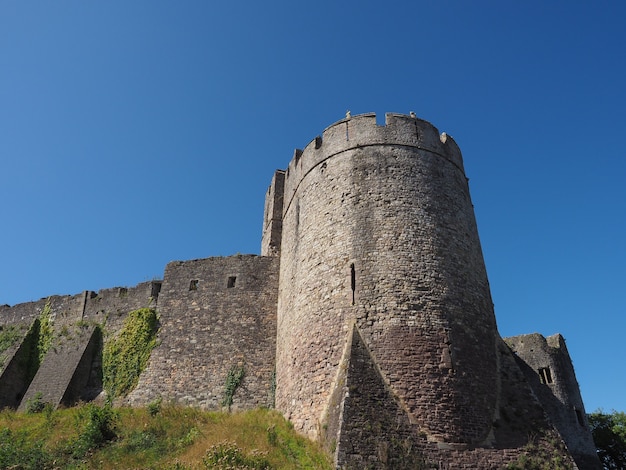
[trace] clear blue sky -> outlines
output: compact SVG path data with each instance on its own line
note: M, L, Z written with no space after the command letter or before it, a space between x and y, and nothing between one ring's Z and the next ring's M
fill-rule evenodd
M384 3L359 0L301 2L287 1L0 1L0 10L0 304L15 304L55 294L72 294L160 278L167 261L259 252L264 195L275 168L285 168L293 153L350 110L354 113L377 112L382 123L384 112L414 112L453 136L462 148L490 280L500 332L504 336L535 332L549 335L560 331L566 338L588 410L626 410L625 343L626 222L625 218L626 2L397 1Z

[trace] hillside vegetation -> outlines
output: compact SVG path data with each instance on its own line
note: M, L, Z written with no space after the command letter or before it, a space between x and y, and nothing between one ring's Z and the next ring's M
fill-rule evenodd
M166 405L156 402L145 408L117 408L87 404L68 409L54 410L49 406L34 402L29 405L29 412L23 413L5 410L0 413L0 468L29 469L170 469L174 470L199 469L331 469L330 458L318 445L296 434L291 425L275 411L262 409L230 414Z

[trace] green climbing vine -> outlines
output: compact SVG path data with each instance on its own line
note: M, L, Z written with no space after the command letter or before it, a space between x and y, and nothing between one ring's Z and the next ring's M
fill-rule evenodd
M225 387L225 393L224 398L222 401L222 406L228 407L229 412L233 402L233 398L236 390L240 385L243 379L245 372L243 364L239 365L233 365L229 370L226 378Z
M7 358L4 354L8 349L15 345L18 341L22 339L25 333L24 333L23 329L18 326L14 325L7 326L0 326L0 371L4 366L4 364Z
M42 362L44 357L50 348L52 341L53 335L51 315L51 305L48 299L38 318L39 322L39 329L36 349L38 354L37 364L40 365Z
M137 385L140 375L147 365L152 349L157 345L156 336L158 321L155 309L149 308L144 308L130 312L119 334L105 343L103 350L103 385L110 400L125 396Z
M23 346L25 353L21 362L26 374L26 381L29 382L33 379L52 344L53 336L53 324L51 316L52 309L49 298L45 304L39 315L33 322L23 340Z

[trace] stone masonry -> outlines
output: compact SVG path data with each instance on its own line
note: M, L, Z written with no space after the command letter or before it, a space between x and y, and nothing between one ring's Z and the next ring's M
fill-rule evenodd
M274 354L276 338L276 314L278 271L278 258L248 255L168 263L157 308L161 323L158 336L159 345L154 351L138 386L127 398L131 404L145 404L159 397L166 397L179 403L211 409L219 409L224 396L224 384L229 370L232 366L245 368L245 379L234 397L233 410L264 406L273 406Z
M69 296L56 296L10 307L0 306L0 334L15 334L17 341L0 354L0 407L21 407L38 392L56 406L102 397L101 354L103 344L118 333L128 312L148 306L156 308L159 320L158 342L136 388L119 403L142 405L158 399L209 409L224 408L226 377L234 367L246 372L232 399L233 411L273 405L302 433L322 442L333 455L337 469L502 468L530 457L546 462L559 460L571 468L600 469L575 376L562 336L525 335L503 341L498 332L461 151L452 138L412 115L386 114L386 125L378 126L374 113L345 118L333 124L301 150L296 150L287 168L275 172L266 196L260 255L239 255L168 263L162 280ZM50 315L56 348L48 352L38 370L33 371L29 339L43 311Z

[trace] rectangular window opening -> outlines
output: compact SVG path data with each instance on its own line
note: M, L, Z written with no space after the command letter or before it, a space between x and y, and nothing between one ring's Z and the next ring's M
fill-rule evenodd
M190 282L189 289L190 291L195 290L197 290L198 286L198 280L191 280Z
M156 300L160 292L162 286L162 282L158 281L152 281L151 288L151 297Z
M543 384L549 384L553 383L553 381L551 373L550 368L546 367L547 368L540 368L538 369L538 373L540 378L540 382Z
M228 276L227 287L227 288L231 288L235 287L236 277L237 276L230 276L229 278Z

